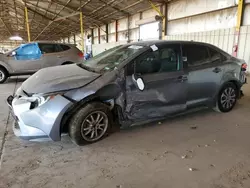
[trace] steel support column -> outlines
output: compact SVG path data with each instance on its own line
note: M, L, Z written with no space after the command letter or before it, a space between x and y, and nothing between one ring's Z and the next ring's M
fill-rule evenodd
M238 0L238 4L237 17L237 22L235 30L234 44L233 49L232 55L236 57L237 57L239 44L240 28L241 28L244 14L244 10L245 0Z
M74 33L73 38L75 46L76 44L76 37Z
M115 23L115 34L116 42L118 42L118 20L116 20Z
M98 29L98 44L102 43L101 42L101 37L100 34L101 36L100 31L100 26Z
M91 38L92 42L91 40L92 44L94 44L94 29L91 29Z
M30 42L31 41L30 36L30 30L28 18L28 13L27 6L25 6L25 16L26 26L27 32L28 42Z
M163 21L164 24L164 28L163 26L164 30L164 36L168 35L167 34L168 26L168 3L165 3L165 19L163 20L164 22Z
M109 41L108 29L109 25L107 23L106 26L106 43L110 42Z
M165 17L161 11L161 10L157 9L159 8L157 7L153 4L151 0L148 1L152 8L161 16L162 20L160 22L160 26L159 26L161 33L159 33L159 37L160 39L164 39L165 37ZM160 8L162 9L162 7Z
M245 0L238 0L238 7L237 16L237 20L236 31L240 31L240 28L242 24L244 12L244 8Z
M130 39L130 16L128 14L127 26L128 38L127 42L130 43L131 42Z
M84 54L84 35L83 22L83 14L81 10L80 15L80 22L81 36L81 41L82 51Z

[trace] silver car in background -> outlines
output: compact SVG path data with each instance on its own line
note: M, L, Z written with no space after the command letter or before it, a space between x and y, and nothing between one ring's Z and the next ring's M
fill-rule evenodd
M59 142L62 132L67 132L75 144L81 145L95 142L105 137L111 132L113 126L129 126L147 121L153 121L169 117L195 109L212 108L220 112L228 112L233 109L237 101L241 96L241 87L246 81L245 72L247 67L244 61L233 57L214 46L204 43L181 41L147 41L143 42L124 45L104 52L83 63L71 65L53 67L40 70L23 83L14 96L9 96L7 100L8 104L12 110L15 120L13 129L16 136L29 140L41 139L45 137Z
M83 54L75 45L69 44L65 44L45 42L33 42L31 43L23 44L11 51L5 54L0 54L0 83L4 83L8 77L12 76L23 75L30 75L43 68L55 66L76 63L80 63L83 59Z

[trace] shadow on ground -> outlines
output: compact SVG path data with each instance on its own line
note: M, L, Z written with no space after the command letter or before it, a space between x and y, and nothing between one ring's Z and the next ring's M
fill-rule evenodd
M5 83L5 84L12 83L17 83L15 82L20 83L18 82L23 82L27 79L29 78L27 77L10 77Z

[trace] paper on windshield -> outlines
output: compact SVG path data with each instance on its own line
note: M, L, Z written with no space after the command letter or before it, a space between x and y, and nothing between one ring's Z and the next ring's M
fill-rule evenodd
M158 49L158 48L155 44L150 46L153 51L157 51Z
M127 48L135 49L139 49L143 48L143 46L133 45L132 45Z

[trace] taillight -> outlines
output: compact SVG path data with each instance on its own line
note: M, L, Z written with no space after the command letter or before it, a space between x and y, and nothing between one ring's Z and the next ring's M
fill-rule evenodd
M79 57L83 58L84 56L85 55L81 52L79 52L78 55Z
M247 64L245 63L243 63L241 67L242 72L243 71L246 71L247 69Z

